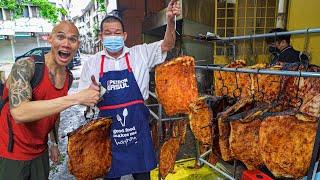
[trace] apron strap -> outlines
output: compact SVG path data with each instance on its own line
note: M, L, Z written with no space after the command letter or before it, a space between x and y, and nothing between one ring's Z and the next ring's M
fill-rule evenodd
M125 54L125 55L127 67L128 67L128 71L131 72L132 72L132 69L129 62L128 53Z
M99 72L100 78L103 76L104 72L104 65L105 55L102 55L101 57L100 70L100 74Z

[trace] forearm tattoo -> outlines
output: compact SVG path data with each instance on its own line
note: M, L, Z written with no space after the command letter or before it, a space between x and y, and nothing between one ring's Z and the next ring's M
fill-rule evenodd
M23 102L27 100L31 100L32 96L32 88L30 82L34 74L35 69L35 65L33 61L29 59L24 59L16 62L13 66L8 80L9 90L9 100L10 108L13 108L18 106Z

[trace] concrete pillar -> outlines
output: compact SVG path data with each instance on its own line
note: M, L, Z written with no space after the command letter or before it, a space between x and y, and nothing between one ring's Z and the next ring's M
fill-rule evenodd
M39 35L36 35L37 45L37 47L40 47Z

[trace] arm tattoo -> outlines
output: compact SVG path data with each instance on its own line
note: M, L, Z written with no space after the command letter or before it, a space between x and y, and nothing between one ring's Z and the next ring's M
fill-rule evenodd
M34 74L35 69L35 65L33 61L29 59L22 59L15 63L12 68L8 81L9 85L9 100L10 108L13 108L19 106L22 102L31 100L32 96L32 88L30 82Z

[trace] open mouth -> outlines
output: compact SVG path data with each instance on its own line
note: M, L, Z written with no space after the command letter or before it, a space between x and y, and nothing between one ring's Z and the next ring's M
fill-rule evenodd
M66 61L68 60L71 55L71 53L67 51L63 51L62 50L58 51L58 54L60 58Z

